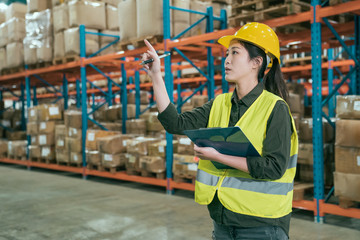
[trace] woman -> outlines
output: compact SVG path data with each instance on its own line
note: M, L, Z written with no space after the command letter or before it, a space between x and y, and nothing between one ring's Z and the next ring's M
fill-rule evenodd
M143 56L143 61L153 57L154 62L145 66L153 82L153 86L159 112L159 119L167 131L174 134L182 134L183 130L210 127L224 127L239 126L260 154L260 157L240 157L221 154L213 148L194 146L195 154L200 158L195 189L195 201L208 206L209 212L214 224L213 239L288 239L292 205L293 183L296 170L297 146L298 142L294 122L290 113L286 100L288 94L279 65L280 59L279 41L274 31L266 25L259 23L247 23L233 35L220 38L218 42L228 49L225 64L225 78L228 82L236 84L234 92L219 95L202 106L189 112L178 114L174 106L169 100L160 71L160 61L153 47L146 40L145 42L149 49ZM210 161L215 161L233 167L230 169L217 169ZM264 75L270 62L271 68L265 77Z

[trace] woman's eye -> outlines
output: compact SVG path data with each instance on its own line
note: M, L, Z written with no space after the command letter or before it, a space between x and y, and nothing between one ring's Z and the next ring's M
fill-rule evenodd
M238 54L237 53L236 51L232 51L233 56L234 54Z

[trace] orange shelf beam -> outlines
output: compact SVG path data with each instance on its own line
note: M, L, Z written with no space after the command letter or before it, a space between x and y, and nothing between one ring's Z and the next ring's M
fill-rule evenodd
M195 185L190 183L180 183L176 182L171 179L170 180L170 187L171 191L173 189L179 189L191 191L195 191Z

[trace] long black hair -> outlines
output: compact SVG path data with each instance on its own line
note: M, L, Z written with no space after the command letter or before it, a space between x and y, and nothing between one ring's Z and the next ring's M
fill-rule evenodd
M262 57L263 61L258 73L258 81L264 80L263 81L266 90L282 98L287 102L288 96L288 90L280 68L280 66L277 58L272 58L272 66L268 73L265 76L265 72L267 65L267 60L265 52L260 48L250 43L242 41L239 41L244 47L247 51L249 55L251 60L257 57Z

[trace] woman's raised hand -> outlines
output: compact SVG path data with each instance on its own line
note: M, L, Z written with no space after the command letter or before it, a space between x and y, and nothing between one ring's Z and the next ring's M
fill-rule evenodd
M151 78L157 74L161 72L160 60L157 53L156 52L152 45L145 39L144 41L146 45L148 48L147 52L144 53L142 57L142 61L148 60L150 59L154 59L154 61L150 63L144 65L144 67L148 72L148 73Z

